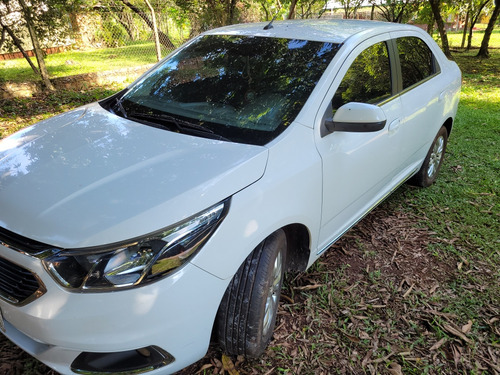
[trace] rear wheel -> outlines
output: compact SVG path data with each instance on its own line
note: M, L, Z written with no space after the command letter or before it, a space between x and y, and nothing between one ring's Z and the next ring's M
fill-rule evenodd
M434 183L438 175L444 156L444 154L446 149L448 134L447 130L443 125L434 140L421 168L409 181L412 184L423 187L427 187Z
M258 245L241 266L231 281L220 305L216 321L216 332L220 346L228 355L244 355L248 357L257 357L263 353L271 339L275 324L282 284L286 252L286 234L280 230L271 235Z

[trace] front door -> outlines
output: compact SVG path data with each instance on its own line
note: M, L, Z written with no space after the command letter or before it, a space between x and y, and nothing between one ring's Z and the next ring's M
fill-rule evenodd
M346 60L334 81L326 99L329 107L324 117L329 117L341 106L349 102L360 102L378 105L383 111L387 119L384 129L376 132L359 133L349 132L318 133L316 141L318 150L322 158L323 178L323 201L322 220L318 253L324 250L374 206L377 202L391 190L391 185L401 171L399 157L398 132L401 113L400 97L394 97L393 79L391 73L390 46L381 35L357 46Z

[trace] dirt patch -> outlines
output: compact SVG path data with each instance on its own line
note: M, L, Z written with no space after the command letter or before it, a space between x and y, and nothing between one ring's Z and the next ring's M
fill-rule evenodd
M422 219L401 211L391 212L384 206L371 213L350 232L336 243L325 256L323 261L328 268L333 270L345 265L349 265L348 277L353 281L363 273L378 272L386 279L396 282L404 281L411 285L426 290L432 289L448 278L455 268L448 263L444 262L429 251L429 246L439 242L427 228L420 227L416 224Z
M288 276L283 293L273 340L264 355L257 359L227 357L213 344L204 358L178 373L178 375L205 374L358 374L435 374L470 373L499 374L498 359L500 355L500 347L489 344L492 337L500 334L498 306L491 306L483 313L482 332L472 339L470 332L473 323L446 311L448 298L454 291L447 286L455 276L457 265L453 259L447 260L431 252L428 248L440 241L429 230L419 225L421 219L400 209L393 211L388 204L383 204L364 219L332 247L308 272ZM37 368L33 374L55 374L41 364L31 359L19 349L0 337L0 374L26 374L26 362Z
M152 64L110 71L88 73L64 77L51 78L51 81L57 90L87 90L91 87L96 86L103 86L113 84L123 84L138 77L153 65ZM8 81L0 82L0 99L21 98L28 98L43 92L41 82L14 82Z

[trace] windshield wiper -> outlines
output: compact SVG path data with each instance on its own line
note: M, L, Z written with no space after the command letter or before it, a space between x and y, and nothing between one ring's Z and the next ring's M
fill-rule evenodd
M113 109L118 108L118 109L122 114L124 118L128 118L128 116L127 112L124 108L122 104L122 96L121 98L117 98L115 106L114 105Z
M230 140L213 132L212 130L197 124L177 118L173 116L165 114L156 114L136 112L130 112L127 117L130 119L146 120L149 124L164 126L168 124L174 126L166 126L170 130L174 130L183 133L188 133L193 135L197 135L213 139L228 141Z

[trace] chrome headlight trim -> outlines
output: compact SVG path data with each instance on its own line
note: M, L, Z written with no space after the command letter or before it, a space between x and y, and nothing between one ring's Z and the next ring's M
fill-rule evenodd
M57 283L71 291L88 292L94 292L126 289L144 285L167 276L179 269L200 250L216 230L227 214L230 202L229 198L195 215L168 227L141 237L104 246L74 249L53 249L50 254L45 253L42 262L47 271Z

